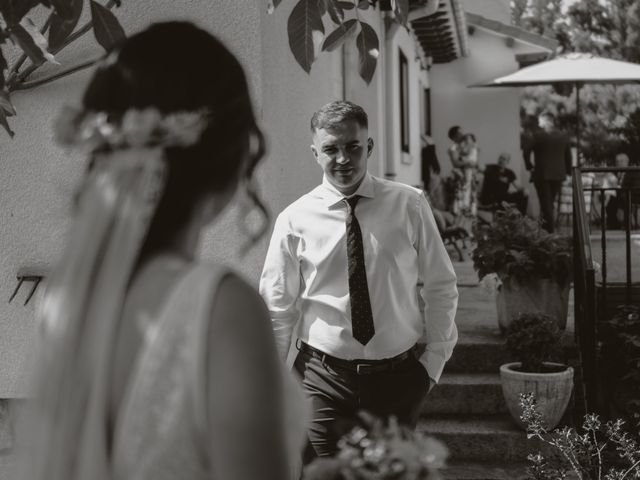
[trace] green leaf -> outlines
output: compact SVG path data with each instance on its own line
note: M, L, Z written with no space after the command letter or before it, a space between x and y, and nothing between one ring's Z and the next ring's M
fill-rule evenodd
M54 50L60 46L64 41L73 31L77 25L83 9L84 0L68 0L68 2L63 2L68 6L63 15L57 8L52 15L50 28L49 31L49 45L50 49Z
M6 113L5 115L4 110L0 109L0 124L7 132L10 136L12 138L14 137L15 133L10 127L6 117Z
M332 21L336 24L342 24L344 20L344 12L340 4L337 0L324 0L326 3L326 8Z
M364 10L368 9L370 5L368 0L360 0L358 3L357 8L363 10Z
M288 35L290 48L296 60L307 74L310 72L311 66L315 59L316 52L324 38L324 28L321 17L319 5L317 0L300 0L293 9L288 20Z
M350 10L354 9L355 6L354 3L347 1L338 1L337 4L344 10Z
M407 25L409 10L409 0L391 0L393 11L395 16L397 20L401 25L405 26Z
M92 20L95 38L98 42L106 51L110 51L114 47L126 38L125 32L114 14L108 9L94 0L90 0Z
M11 101L9 92L3 89L4 90L0 90L0 107L4 112L6 116L13 116L17 113Z
M322 51L332 51L339 47L344 41L350 33L352 33L358 23L356 19L351 19L346 22L335 29L325 40L322 46Z
M28 31L20 24L17 24L10 27L9 34L14 43L19 46L30 59L35 66L39 66L45 62L46 58L42 48L39 47L34 39Z
M12 27L19 23L26 14L34 7L41 2L38 0L0 0L0 13L8 27Z
M55 13L63 19L67 20L73 18L75 15L75 11L77 7L78 0L51 0L51 4L53 8ZM80 4L84 1L80 0Z
M267 7L267 12L268 14L272 14L279 5L281 2L281 0L268 0Z
M360 21L361 30L356 39L356 43L359 53L359 74L368 85L371 81L375 72L377 63L377 59L379 55L379 42L378 37L374 29L369 24Z

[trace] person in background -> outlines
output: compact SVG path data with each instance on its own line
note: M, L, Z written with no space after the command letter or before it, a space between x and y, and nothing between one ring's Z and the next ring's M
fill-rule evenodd
M618 229L623 228L625 219L625 213L626 202L630 200L632 209L640 203L640 171L622 171L615 173L609 173L607 180L607 185L619 190L606 190L605 193L612 192L607 197L606 209L607 221L607 227L611 229ZM625 168L630 166L630 161L629 156L625 153L621 152L616 155L615 160L615 166Z
M483 184L480 196L480 204L492 208L498 208L503 201L515 205L522 214L526 214L528 202L528 197L524 189L518 182L515 173L508 167L511 157L509 153L504 152L499 155L497 164L490 164L485 167Z
M557 129L555 123L555 117L551 112L543 111L538 118L540 129L534 132L524 154L524 159L527 170L532 171L532 178L540 204L543 228L549 232L553 232L555 223L554 208L554 203L558 198L561 189L562 183L571 172L572 160L569 138L567 134Z
M276 220L260 283L260 290L269 309L278 346L283 359L288 358L302 378L305 389L312 402L313 418L309 434L312 451L309 456L331 456L336 453L338 438L357 423L357 412L362 409L381 417L395 416L403 424L415 426L426 394L437 382L457 340L457 330L454 321L458 295L454 270L437 228L431 209L422 191L406 185L374 177L367 172L367 163L374 150L374 143L368 132L368 116L360 106L346 101L334 101L319 109L311 118L312 153L324 174L322 184L288 206ZM417 284L426 307L421 312L417 290ZM417 343L426 344L426 350L420 351Z

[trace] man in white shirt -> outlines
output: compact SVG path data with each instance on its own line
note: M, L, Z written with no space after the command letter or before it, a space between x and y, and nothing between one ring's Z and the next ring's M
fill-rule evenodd
M455 274L426 199L421 191L412 187L374 177L367 173L367 162L375 144L368 134L368 117L362 108L350 102L336 101L322 107L311 119L313 142L310 149L324 173L323 183L287 207L277 218L261 277L260 290L270 311L277 344L283 358L294 361L312 403L313 419L308 438L317 456L330 456L336 452L339 436L357 422L357 412L362 409L383 417L394 415L404 424L415 425L425 396L439 378L457 340L457 331L454 320L458 297ZM425 303L424 313L420 310L417 286L421 283L420 293ZM426 343L426 350L418 354L417 343Z

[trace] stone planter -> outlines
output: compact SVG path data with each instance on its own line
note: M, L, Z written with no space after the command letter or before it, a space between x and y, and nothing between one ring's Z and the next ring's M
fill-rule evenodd
M555 428L564 414L571 396L573 385L573 368L562 364L545 362L545 367L563 369L565 370L551 373L538 373L520 372L512 368L520 366L520 362L503 364L500 368L500 374L503 393L507 406L513 418L520 428L527 429L520 417L522 410L519 404L521 393L527 393L531 392L535 394L538 410L541 414L545 426L549 429Z
M560 330L564 330L566 327L568 308L569 289L570 285L568 281L564 284L560 284L552 279L533 278L525 282L519 282L515 278L509 277L502 280L502 284L498 288L496 298L497 313L500 330L504 333L514 318L520 313L544 313L556 319Z

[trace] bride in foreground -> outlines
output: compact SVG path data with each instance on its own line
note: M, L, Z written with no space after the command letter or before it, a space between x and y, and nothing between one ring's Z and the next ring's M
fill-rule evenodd
M99 67L86 89L80 109L67 109L56 125L60 142L87 152L90 166L77 195L75 218L63 256L49 284L40 315L42 339L35 375L35 395L24 416L24 480L174 479L281 480L291 477L286 443L294 447L304 438L304 427L284 428L285 382L275 348L268 313L256 291L230 270L195 259L201 233L233 200L237 191L244 191L262 212L266 213L252 188L252 174L264 151L262 135L255 122L243 69L231 53L211 35L185 22L157 24L131 37Z

